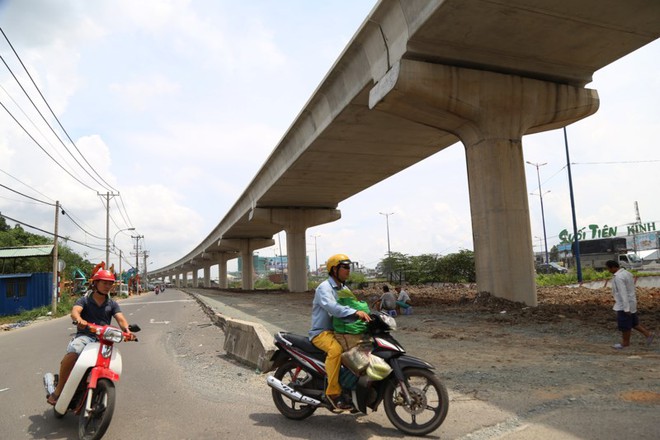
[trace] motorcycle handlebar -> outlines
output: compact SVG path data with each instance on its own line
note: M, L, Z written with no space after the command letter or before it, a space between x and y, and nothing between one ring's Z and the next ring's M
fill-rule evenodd
M129 329L131 333L122 332L124 340L128 342L131 341L138 342L138 338L135 336L134 332L138 332L142 329L136 324L129 325ZM91 323L88 322L85 328L92 330L95 334L100 334L102 329L105 327L112 327L117 328L109 325L104 326ZM72 324L77 326L80 323L77 321L72 321ZM132 336L133 339L127 339Z

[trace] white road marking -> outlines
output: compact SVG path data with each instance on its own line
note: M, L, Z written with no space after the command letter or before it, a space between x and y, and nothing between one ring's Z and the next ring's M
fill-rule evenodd
M119 303L121 306L130 305L138 305L159 304L171 303L190 302L195 302L195 300L191 299L186 299L182 300L174 300L160 301L138 302L125 302L123 301Z
M168 324L171 322L169 321L155 321L152 317L150 320L150 324Z
M5 389L0 389L0 392L3 392L8 390L11 388L3 388Z

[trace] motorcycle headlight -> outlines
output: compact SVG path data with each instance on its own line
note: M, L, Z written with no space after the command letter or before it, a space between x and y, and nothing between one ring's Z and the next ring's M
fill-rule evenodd
M113 328L107 328L104 332L102 336L103 339L114 343L118 343L122 341L123 339L123 334L121 330Z
M396 320L390 315L386 313L380 313L380 318L384 324L388 326L391 331L396 331L397 327Z

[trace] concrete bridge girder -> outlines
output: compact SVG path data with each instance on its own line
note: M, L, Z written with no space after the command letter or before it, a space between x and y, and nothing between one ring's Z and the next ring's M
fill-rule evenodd
M480 291L487 291L496 296L537 306L533 261L530 257L533 253L522 144L522 135L561 127L597 112L599 102L597 91L517 76L401 59L370 92L369 108L382 111L454 134L463 142L466 152L477 282Z

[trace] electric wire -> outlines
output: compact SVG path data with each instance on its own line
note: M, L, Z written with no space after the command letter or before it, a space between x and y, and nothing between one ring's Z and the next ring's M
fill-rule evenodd
M55 204L43 201L39 199L29 196L11 188L0 183L0 187L2 187L8 190L27 198L41 203L47 205L51 206L55 206Z
M87 160L77 146L61 123L58 117L56 116L51 107L34 80L2 28L0 26L0 31L28 76L37 91L53 117L54 117L58 124L78 153L89 167L100 178L103 183L99 182L77 159L57 134L51 125L46 119L31 98L2 56L0 54L0 58L21 88L26 96L53 133L71 156L82 169L97 183L103 187L109 188L118 193L95 169Z
M17 124L38 147L52 160L63 170L70 176L79 183L92 191L96 191L96 190L82 181L65 168L51 155L44 149L41 145L25 128L14 116L6 107L0 100L0 104L3 108Z
M27 184L16 177L1 169L0 168L0 172L4 173L4 174L20 183L28 188L29 188L39 194L46 198L52 200L50 201L55 201L35 188Z
M41 232L54 237L55 235L53 232L47 231L37 227L21 221L15 219L4 214L1 214L4 218L19 224ZM88 248L100 251L105 251L105 248L98 248L94 246L87 244L71 238L58 235L58 237L65 241L69 242L69 241L80 245Z

